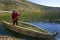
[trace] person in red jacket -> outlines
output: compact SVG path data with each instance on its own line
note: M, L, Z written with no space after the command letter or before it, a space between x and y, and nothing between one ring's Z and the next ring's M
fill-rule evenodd
M14 24L18 25L18 18L19 14L15 9L12 13L12 17L13 25L16 25Z

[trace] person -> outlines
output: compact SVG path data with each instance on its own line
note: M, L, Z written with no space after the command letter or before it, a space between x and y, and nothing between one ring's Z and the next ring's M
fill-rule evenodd
M16 25L14 24L18 25L18 18L19 14L15 9L12 13L12 17L13 25Z

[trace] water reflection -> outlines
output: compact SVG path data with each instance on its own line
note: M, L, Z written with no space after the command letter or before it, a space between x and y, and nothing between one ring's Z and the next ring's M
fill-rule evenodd
M57 40L60 40L60 24L58 23L51 22L53 23L49 22L29 22L31 23L44 29L45 30L46 30L53 33L58 32L59 32L58 36L57 37L56 36Z

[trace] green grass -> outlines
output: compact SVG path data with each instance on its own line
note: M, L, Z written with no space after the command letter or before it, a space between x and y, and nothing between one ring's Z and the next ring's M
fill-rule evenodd
M59 19L60 17L58 13L53 15L51 12L51 14L47 14L46 12L46 14L41 12L42 13L38 12L23 12L21 13L20 13L19 17L19 21L24 21L29 22L30 20L30 22L34 21L38 21L38 22L42 20L45 21L46 20L50 20L48 21L52 20L55 21L53 20L57 21L59 21L54 19ZM11 15L11 13L5 12L6 13L1 12L0 15L0 22L2 22L4 20L9 21L7 20L12 20Z
M2 22L4 20L11 20L10 14L11 15L10 13L0 13L0 22Z
M19 20L22 21L39 21L36 19L40 19L39 16L41 15L34 13L21 13L19 16ZM5 20L8 21L6 20L11 20L12 18L11 17L11 13L0 13L0 22L3 22L1 21Z

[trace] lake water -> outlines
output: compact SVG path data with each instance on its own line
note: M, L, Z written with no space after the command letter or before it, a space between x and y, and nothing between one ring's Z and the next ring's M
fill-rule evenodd
M56 38L58 40L60 40L60 23L56 23L52 22L53 23L49 22L30 22L33 24L39 27L40 28L41 28L48 31L52 33L59 32L59 33Z
M60 23L56 23L52 22L53 23L49 22L28 22L34 25L38 26L38 27L48 31L52 33L59 32L59 33L56 38L58 40L60 40ZM4 35L13 36L15 35L13 34L9 31L6 31L4 27L2 26L4 25L0 25L0 35ZM28 38L24 37L22 37L26 39L25 40L30 40L31 40L31 39L32 38L29 39L29 36ZM32 40L34 40L36 39L33 39ZM37 38L37 40L38 40L38 39Z

